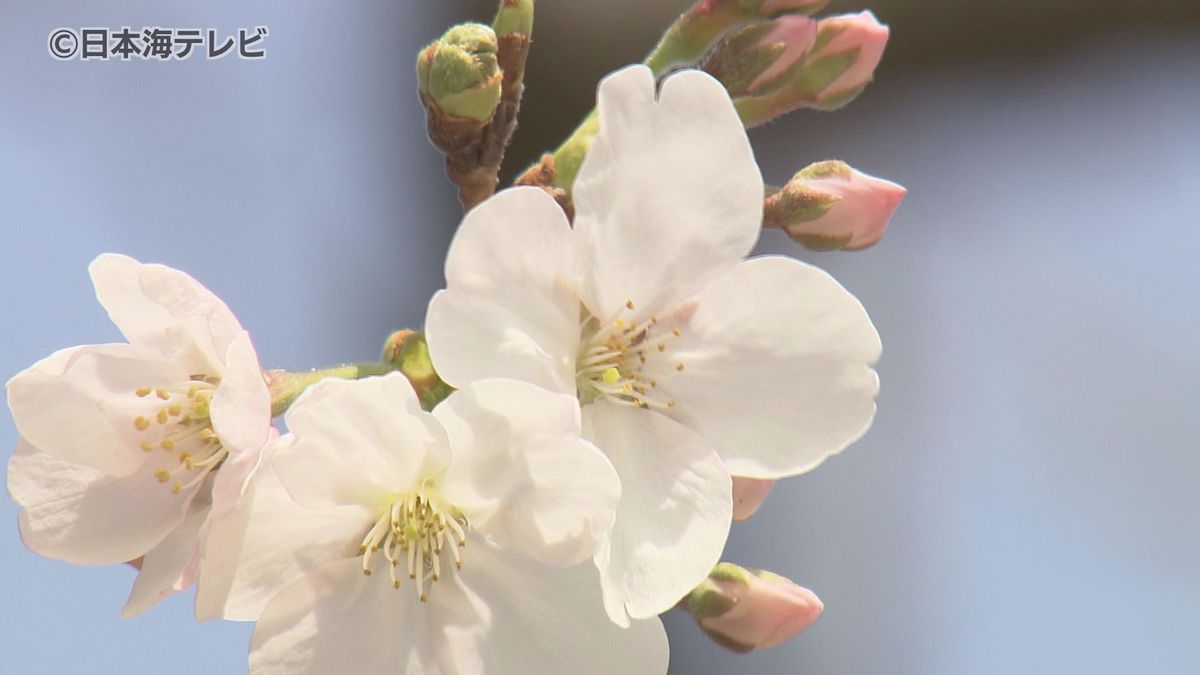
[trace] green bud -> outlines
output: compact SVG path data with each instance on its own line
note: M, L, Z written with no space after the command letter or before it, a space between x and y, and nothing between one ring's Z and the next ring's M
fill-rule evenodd
M407 330L393 332L383 347L382 361L405 375L418 395L424 409L431 410L454 390L440 379L431 361L427 343L423 332Z
M501 36L516 34L528 37L532 34L534 14L534 0L502 0L499 10L493 23L493 29L496 35Z
M418 82L421 95L429 105L436 106L445 116L482 122L491 118L501 99L502 74L497 61L498 44L495 32L489 27L481 24L469 23L453 27L438 40L425 48L418 57Z

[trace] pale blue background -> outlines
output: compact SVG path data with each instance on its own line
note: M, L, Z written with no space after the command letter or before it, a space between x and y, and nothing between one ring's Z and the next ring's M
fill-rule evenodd
M828 607L818 626L783 648L745 657L730 656L700 638L686 617L669 618L677 673L1200 673L1200 385L1200 215L1200 32L1161 23L1109 33L1092 31L1040 46L1033 60L1015 36L1011 51L922 61L917 47L897 39L896 61L862 99L842 114L795 116L753 135L765 175L776 183L809 161L834 157L905 184L911 191L883 244L859 254L804 254L779 236L766 236L762 250L794 252L831 270L869 309L885 341L879 416L869 437L814 473L778 487L759 517L734 529L727 558L776 570L816 590ZM5 0L0 13L0 257L1 375L5 378L59 347L118 338L92 297L84 267L98 252L115 251L184 268L225 298L253 335L266 366L299 368L372 358L389 329L419 325L459 212L422 130L411 59L423 41L457 18L486 15L490 2L234 2L180 3ZM38 558L20 546L12 503L0 499L0 674L242 673L249 626L191 621L189 596L176 597L134 621L117 620L133 571L79 568ZM587 107L581 98L603 71L635 59L653 32L589 1L544 4L535 62L519 160L554 142ZM168 63L56 63L46 54L45 36L57 26L270 27L266 60ZM892 3L876 5L898 34L925 19ZM685 2L663 1L646 11L655 25ZM16 434L6 416L0 423L0 448L11 448ZM561 25L574 18L591 29L569 35Z

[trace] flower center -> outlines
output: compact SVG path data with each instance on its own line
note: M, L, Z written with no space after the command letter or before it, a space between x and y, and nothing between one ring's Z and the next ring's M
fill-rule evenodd
M137 415L132 424L142 435L140 446L147 454L160 449L172 457L168 464L156 470L154 476L158 482L171 485L172 492L178 494L199 485L209 473L216 468L228 457L229 453L213 430L210 415L210 404L214 392L221 382L220 378L201 374L193 374L187 382L171 388L142 387L133 392L137 397L149 401L158 400L153 413L148 415Z
M387 500L378 518L363 539L359 549L364 575L372 575L371 559L380 550L386 560L394 589L400 589L401 581L397 571L402 563L407 563L408 578L415 581L415 588L420 601L427 602L426 582L435 583L442 577L442 550L448 547L452 553L456 569L461 569L462 563L459 549L466 547L466 533L470 526L464 515L455 508L441 505L431 501L421 490L412 493L391 495Z
M577 389L581 402L586 404L602 398L619 405L664 410L674 408L677 402L658 391L659 380L686 369L684 363L669 354L669 343L683 334L678 324L669 328L655 316L638 323L625 319L619 314L606 324L590 314L583 323L584 346L577 360ZM624 306L631 312L636 306L631 298Z

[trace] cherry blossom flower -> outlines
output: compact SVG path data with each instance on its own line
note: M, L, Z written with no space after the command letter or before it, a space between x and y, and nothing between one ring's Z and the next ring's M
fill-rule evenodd
M403 672L416 675L434 673L662 673L666 670L667 640L658 619L618 628L605 614L596 570L589 562L598 540L611 525L621 485L611 465L595 447L580 439L579 412L574 400L518 381L482 380L452 394L431 413L423 412L409 382L400 374L354 381L325 380L305 391L286 414L290 432L268 447L268 464L238 511L245 525L240 538L220 550L237 551L236 574L212 608L230 618L258 618L250 659L251 673Z
M91 263L90 271L98 299L130 343L79 346L59 351L16 376L7 385L8 403L21 438L10 462L7 480L10 495L22 507L18 525L25 545L41 555L78 564L103 565L144 558L123 615L133 616L195 581L204 535L213 517L236 503L270 435L270 396L248 335L222 301L186 274L160 265L144 265L122 255L104 254Z
M426 324L431 357L442 378L455 387L485 377L514 377L579 399L585 435L606 453L622 478L623 494L613 532L595 558L604 578L606 607L615 621L652 616L669 608L701 581L718 560L731 524L731 475L775 479L807 472L866 433L874 415L880 340L860 303L825 272L786 257L768 256L746 260L762 226L763 183L744 129L723 86L699 71L684 71L665 78L658 93L650 70L632 66L603 80L598 95L599 133L574 186L574 230L553 200L536 187L503 191L468 214L454 240L446 265L447 288L432 299Z

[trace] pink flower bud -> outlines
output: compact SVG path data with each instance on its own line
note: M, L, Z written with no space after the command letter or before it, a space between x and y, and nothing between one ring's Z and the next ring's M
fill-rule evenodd
M872 79L882 57L889 35L888 27L880 23L869 10L858 14L836 16L823 19L819 22L819 47L809 56L808 76L813 79L812 86L817 108L831 110L840 107L856 96Z
M768 31L758 40L757 46L766 49L774 48L779 50L778 56L768 67L761 71L748 87L746 92L752 94L774 79L785 73L805 57L815 44L818 36L818 22L802 15L788 15L775 20Z
M706 56L700 65L702 69L717 78L725 86L731 97L753 96L771 92L786 84L791 73L812 49L817 39L818 22L805 16L789 15L773 20L754 23L726 34Z
M764 205L764 227L783 229L796 241L813 250L862 249L873 245L883 237L890 219L906 194L905 187L864 174L839 161L827 161L814 164L800 171L778 192L768 197Z
M815 623L823 610L823 604L815 594L783 577L766 571L750 571L729 563L720 563L710 574L708 579L689 596L688 607L702 630L719 644L734 651L745 652L778 646L802 632Z
M769 480L739 477L733 477L733 520L742 521L749 519L759 508L765 500L775 481Z

